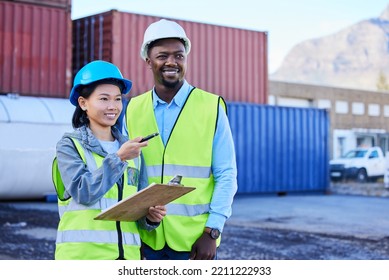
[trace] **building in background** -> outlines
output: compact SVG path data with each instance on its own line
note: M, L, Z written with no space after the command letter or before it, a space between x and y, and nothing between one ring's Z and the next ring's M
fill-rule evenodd
M370 147L375 146L380 146L385 154L389 149L389 94L385 92L357 90L292 83L273 81L269 81L269 104L281 106L289 106L324 109L328 110L331 124L330 129L330 158L336 158L342 155L346 152L360 146Z

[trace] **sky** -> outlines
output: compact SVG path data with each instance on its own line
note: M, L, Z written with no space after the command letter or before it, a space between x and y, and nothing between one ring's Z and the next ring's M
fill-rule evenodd
M389 0L104 0L103 0L72 0L72 20L104 12L113 9L126 12L206 23L266 32L268 33L268 56L269 74L276 71L289 51L297 44L307 40L330 35L338 32L358 22L369 19L379 17L389 4Z

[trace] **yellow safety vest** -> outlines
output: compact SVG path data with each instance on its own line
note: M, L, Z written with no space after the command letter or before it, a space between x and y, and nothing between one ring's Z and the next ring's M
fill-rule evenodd
M186 186L193 186L197 189L167 205L168 212L157 229L151 232L140 230L142 241L155 250L161 250L167 242L169 247L177 251L190 251L193 244L202 234L209 214L210 204L214 188L214 179L211 171L213 140L216 128L219 107L220 103L225 109L225 104L221 97L195 88L190 94L181 111L165 147L160 137L149 141L148 146L142 149L143 154L147 168L149 183L166 183L176 175L183 175L181 183ZM131 138L147 135L156 132L158 128L154 113L152 101L152 91L130 99L126 114L128 131ZM219 238L216 244L221 244Z
M82 260L111 260L122 258L127 259L140 260L140 238L138 228L136 222L122 222L95 220L94 219L100 212L121 200L119 188L116 183L96 204L86 206L76 203L71 197L65 198L65 191L59 171L56 159L54 159L52 167L52 177L58 196L58 204L60 219L56 243L55 259ZM97 154L84 149L78 141L72 138L79 154L90 170L92 166L100 167L104 158ZM140 170L140 159L138 159L139 164L137 168L134 160L129 160L127 170L124 174L123 179L123 187L122 198L128 197L137 191L137 186L128 184L128 174L134 168ZM96 161L92 165L91 161Z

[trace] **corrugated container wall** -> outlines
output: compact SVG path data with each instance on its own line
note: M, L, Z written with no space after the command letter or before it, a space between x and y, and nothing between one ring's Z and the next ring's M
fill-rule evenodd
M222 96L228 101L236 101L267 104L268 88L267 83L268 79L267 64L267 33L263 32L240 29L186 21L176 20L185 30L192 43L192 47L188 62L187 80L195 86ZM84 65L92 60L101 59L113 62L119 67L125 76L134 82L131 95L137 95L150 89L153 85L151 72L141 59L139 54L144 32L148 25L160 19L159 17L120 12L113 10L108 12L79 19L73 21L73 75Z
M329 119L327 110L310 108L297 108L241 103L228 103L228 113L236 149L238 172L238 193L272 193L318 191L325 191L329 185L329 169L328 165L329 159Z
M20 3L31 4L44 6L51 7L59 8L64 9L70 11L71 9L71 0L0 0L3 1L13 2Z
M66 8L50 8L39 5L35 5L2 1L0 4L0 93L16 93L26 96L55 97L60 97L64 98L68 96L71 84L71 23L70 11Z

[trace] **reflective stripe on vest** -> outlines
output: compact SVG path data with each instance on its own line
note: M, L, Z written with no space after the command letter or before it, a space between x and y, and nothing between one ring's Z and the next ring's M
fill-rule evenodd
M148 176L153 177L157 177L161 176L162 172L162 168L163 170L164 176L173 177L178 174L184 177L203 178L209 178L211 174L211 168L209 167L189 166L170 164L164 164L166 165L161 165L147 166L147 172Z
M79 204L71 198L65 201L58 200L58 205L60 217L60 221L57 235L55 259L115 259L119 258L132 259L140 259L140 238L136 222L122 222L93 220L104 209L118 202L119 198L119 187L116 183L98 202L88 206ZM76 139L72 139L75 145L77 150L90 171L94 171L101 166L104 158L83 148ZM137 191L137 186L127 185L128 179L128 174L124 171L123 182L123 198L131 195ZM135 168L140 170L140 160L128 160L128 168ZM121 257L119 251L124 251ZM120 246L123 250L118 250Z
M183 175L182 184L186 186L194 186L196 190L178 199L167 205L167 214L158 228L152 232L140 230L142 240L155 250L162 249L166 243L173 249L177 251L190 251L193 244L202 234L209 214L210 203L214 187L214 181L211 171L213 138L215 134L220 98L217 96L198 89L194 89L190 94L181 111L165 147L160 137L149 142L148 146L142 149L147 168L149 183L166 183L176 175ZM127 128L131 138L147 135L158 130L153 109L152 98L152 91L142 95L132 98L127 108ZM143 118L137 118L140 114ZM135 119L138 121L130 121Z
M167 214L170 215L192 216L203 215L201 214L206 214L208 213L210 208L210 204L201 204L191 205L181 204L171 203L167 205Z
M98 202L91 205L86 206L86 205L79 204L73 200L69 200L69 202L65 204L62 204L58 206L59 215L61 218L64 212L73 211L84 210L93 209L98 210L105 209L112 206L117 203L117 199L111 198L107 198L103 197Z
M73 231L71 230L66 231L58 232L57 240L61 240L60 244L61 243L72 242L70 243L79 242L84 242L107 243L113 243L113 245L117 246L118 240L117 230L110 231L106 231L84 230ZM139 245L139 241L134 234L130 233L124 233L123 236L125 236L125 244L130 245Z

